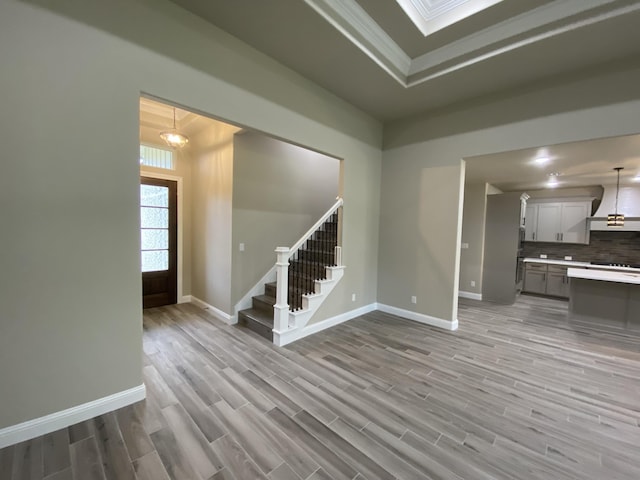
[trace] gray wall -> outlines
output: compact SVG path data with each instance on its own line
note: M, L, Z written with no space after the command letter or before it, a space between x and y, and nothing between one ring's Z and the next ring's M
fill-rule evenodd
M601 137L637 133L640 125L640 70L637 60L633 62L618 62L605 66L610 72L584 71L577 76L558 78L541 84L452 107L432 114L394 122L385 126L385 144L381 198L381 219L379 261L380 275L378 297L380 302L450 321L457 317L458 282L454 281L460 258L459 223L462 213L461 202L455 201L461 189L462 159L471 156ZM410 291L427 300L413 305L407 303Z
M487 194L487 183L466 184L464 191L462 234L461 243L468 243L468 249L461 249L459 289L466 292L480 294L482 290L482 272L484 247ZM473 280L475 286L470 285Z
M340 161L336 159L257 133L245 132L235 136L233 157L234 166L233 176L232 305L242 298L275 263L275 248L279 246L292 246L335 202L339 192ZM240 252L239 243L244 243L245 250Z
M232 194L234 169L233 160L233 140L237 127L212 121L210 126L194 136L190 147L192 162L192 210L193 222L192 245L192 296L226 313L230 313L231 307Z
M141 293L139 250L139 95L144 92L344 158L345 218L352 222L344 232L344 258L349 267L324 315L331 316L375 301L377 250L378 214L381 125L355 108L166 0L13 1L0 1L0 89L3 93L0 137L3 147L3 171L0 177L0 244L3 248L0 258L0 384L2 388L1 428L81 404L142 384ZM356 304L347 299L347 291L363 291Z

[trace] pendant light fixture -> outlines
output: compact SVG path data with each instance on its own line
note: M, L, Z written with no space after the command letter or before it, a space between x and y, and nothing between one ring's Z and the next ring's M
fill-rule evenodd
M618 212L618 203L620 180L620 171L623 170L623 167L617 167L613 169L617 172L617 185L616 192L615 213L608 215L607 220L607 227L620 228L624 226L624 215L619 213Z
M170 130L161 132L160 136L165 142L169 146L173 148L181 148L185 146L188 142L188 137L179 132L176 128L176 109L174 106L173 111L173 128Z

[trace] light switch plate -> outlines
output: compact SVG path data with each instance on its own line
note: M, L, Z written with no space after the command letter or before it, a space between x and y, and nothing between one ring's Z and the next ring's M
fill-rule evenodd
M540 254L540 258L543 259L547 259L547 255L545 254Z
M462 243L461 246L462 249L467 249L469 248L469 244L467 243Z
M570 261L572 260L572 256L566 256L565 255L564 260Z
M239 246L239 251L241 252L245 251L245 245L244 243L240 243Z

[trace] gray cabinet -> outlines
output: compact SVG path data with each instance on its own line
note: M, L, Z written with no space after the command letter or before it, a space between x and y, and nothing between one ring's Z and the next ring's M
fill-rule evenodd
M487 196L482 292L483 300L504 304L513 304L518 293L517 278L518 250L520 242L520 226L522 202L520 193L507 193Z
M569 279L567 275L567 267L553 265L548 265L547 274L546 295L569 298Z
M569 280L567 276L567 266L552 265L533 263L528 262L525 269L524 292L567 298L569 297Z
M546 294L547 270L547 264L526 263L523 291L531 293Z

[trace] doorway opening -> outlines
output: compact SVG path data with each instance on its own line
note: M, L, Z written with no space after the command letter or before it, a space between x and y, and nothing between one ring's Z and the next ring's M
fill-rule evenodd
M623 191L620 212L635 218L640 212L636 198L640 198L640 158L636 155L640 146L640 135L635 134L536 147L466 158L460 265L459 270L459 297L475 300L497 301L494 295L487 295L489 281L492 288L504 279L504 291L518 299L520 285L523 293L567 301L569 297L569 280L567 269L573 263L609 262L624 264L640 263L637 250L632 246L640 228L610 229L606 228L606 214L613 212L616 189L616 167L624 167L620 185ZM494 263L489 266L486 256L489 231L494 233L501 228L500 241L511 243L501 247ZM509 216L500 213L496 206L509 201ZM521 204L521 194L527 194L526 205ZM496 273L489 274L488 266Z
M340 159L261 132L235 125L147 97L140 97L140 177L173 182L176 189L175 294L164 299L170 303L193 303L204 308L227 323L234 323L238 304L275 264L275 247L292 245L334 204L342 189L343 163ZM154 243L146 244L169 233L141 232L142 256L157 258L172 255ZM169 147L160 134L173 129L189 139L182 147ZM143 277L153 275L143 272Z

